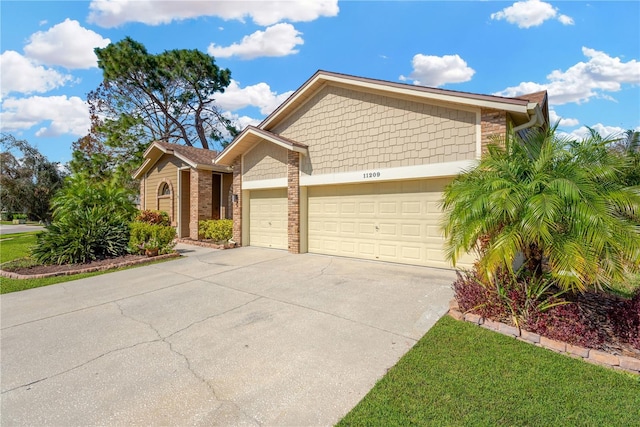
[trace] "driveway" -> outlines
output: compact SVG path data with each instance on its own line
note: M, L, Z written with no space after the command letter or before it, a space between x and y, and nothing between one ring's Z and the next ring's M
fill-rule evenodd
M0 235L11 234L36 231L41 231L45 230L45 227L37 225L33 225L19 224L15 225L11 224L12 225L0 225Z
M451 271L308 254L294 256L283 251L250 247L221 251L179 245L186 257L173 261L1 296L1 425L62 425L332 425L345 415L446 311L452 294L450 286L455 276Z

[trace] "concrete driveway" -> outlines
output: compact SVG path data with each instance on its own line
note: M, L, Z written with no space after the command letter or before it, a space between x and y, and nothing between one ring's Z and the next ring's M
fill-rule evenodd
M251 247L222 251L179 245L185 256L179 260L1 296L1 425L62 425L332 425L348 412L448 308L453 271L371 262L309 254L291 255L283 251Z
M41 231L45 230L45 227L37 225L33 225L19 224L15 225L0 225L0 235L11 234L36 231Z

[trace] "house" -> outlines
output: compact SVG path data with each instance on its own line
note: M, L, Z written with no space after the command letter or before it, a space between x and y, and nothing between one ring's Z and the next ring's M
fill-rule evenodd
M494 135L505 135L509 126L519 131L548 125L547 92L512 98L469 93L390 82L323 71L318 71L259 125L246 127L215 159L216 168L229 167L233 172L232 196L233 238L239 244L285 249L293 253L315 253L447 268L451 267L445 260L440 226L441 208L439 203L444 186L462 171L473 166ZM149 190L154 192L153 201L159 187L154 183Z
M222 165L216 165L212 162L219 153L215 151L157 141L151 144L144 153L144 162L133 175L134 179L140 179L140 209L165 210L170 216L172 226L176 226L178 237L187 237L198 240L198 221L208 219L223 219L232 217L230 194L233 176L230 168Z

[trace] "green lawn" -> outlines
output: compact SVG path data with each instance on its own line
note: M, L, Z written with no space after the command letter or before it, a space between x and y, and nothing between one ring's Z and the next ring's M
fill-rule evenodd
M128 268L133 268L154 263L168 261L175 258L170 258L165 260L155 261L130 267L126 267L118 269L73 275L69 276L60 276L41 279L29 279L19 280L0 277L0 294L13 292L70 281L102 274ZM4 235L0 235L0 263L2 263L24 257L28 256L30 247L36 243L36 236L38 232L23 233Z
M338 425L343 426L400 426L415 425L438 426L549 426L553 425L606 426L623 426L640 425L640 377L585 363L445 316L385 375L367 395Z

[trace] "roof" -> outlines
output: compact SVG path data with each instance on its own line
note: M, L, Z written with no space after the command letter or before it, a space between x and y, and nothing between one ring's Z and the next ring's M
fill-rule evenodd
M164 141L154 141L147 149L144 154L144 162L133 174L133 179L139 179L154 166L157 161L165 154L175 156L184 162L192 168L224 172L230 172L229 169L221 165L215 165L214 160L218 154L217 151L176 144L172 144Z
M525 122L529 120L529 114L534 108L533 104L537 102L533 99L527 99L527 95L519 97L505 97L493 95L488 95L415 85L362 77L320 70L319 70L274 111L257 126L262 129L270 130L291 113L302 105L326 85L332 85L345 87L358 88L386 95L436 101L509 111L517 122ZM538 92L537 94L546 94L546 92Z
M235 158L240 154L248 151L253 146L261 141L267 141L281 147L307 155L308 154L306 145L256 127L250 125L246 127L222 153L215 159L215 164L231 166Z
M279 123L303 105L323 88L329 85L348 88L419 101L443 102L454 105L494 109L508 112L516 125L526 126L532 119L548 121L547 92L543 91L517 97L507 97L480 94L399 83L319 70L256 127L249 126L235 138L233 142L221 152L215 160L216 164L231 166L234 158L238 155L246 152L261 140L265 140L286 148L306 154L308 147L270 132ZM546 112L545 117L538 117L537 111Z

